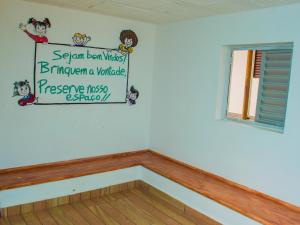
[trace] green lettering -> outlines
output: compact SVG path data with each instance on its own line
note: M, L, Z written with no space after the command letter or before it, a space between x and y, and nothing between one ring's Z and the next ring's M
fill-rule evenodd
M40 72L41 74L49 72L50 69L48 67L49 63L45 61L41 61L37 63L40 64Z
M37 82L38 84L39 89L39 93L42 93L42 87L47 84L47 80L46 79L42 79Z
M62 57L59 53L62 51L60 50L55 50L54 52L53 50L53 54L57 56L57 58L53 58L52 60L58 60L62 59Z

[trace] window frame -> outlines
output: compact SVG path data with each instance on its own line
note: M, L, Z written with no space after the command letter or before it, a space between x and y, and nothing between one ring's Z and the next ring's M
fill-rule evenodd
M292 50L291 63L288 87L290 87L290 80L292 70L293 52L294 42L286 42L284 43L279 43L257 44L235 45L227 45L227 52L228 60L225 61L229 64L227 68L224 72L226 72L225 77L223 84L225 85L225 90L226 94L224 96L223 111L221 119L225 120L225 121L238 123L266 130L273 131L279 133L284 133L285 126L282 128L275 125L271 125L262 123L255 121L250 120L246 120L239 118L231 118L227 116L229 100L229 93L232 64L233 62L232 54L233 56L233 51L242 50L288 50L286 49ZM287 113L288 105L288 99L290 90L288 90L286 110ZM287 114L286 112L285 117L286 121ZM260 91L261 86L258 90Z

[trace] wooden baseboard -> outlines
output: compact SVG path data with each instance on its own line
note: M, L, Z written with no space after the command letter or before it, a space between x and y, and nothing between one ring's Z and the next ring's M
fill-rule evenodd
M179 166L183 166L190 169L190 170L195 171L195 173L201 174L205 174L205 175L214 179L220 182L228 185L232 187L233 188L237 188L246 192L266 199L281 205L283 205L291 209L291 210L295 210L299 212L300 214L300 207L298 207L289 203L273 197L271 196L255 190L243 185L237 183L217 175L203 170L185 163L162 154L152 150L148 150L153 154L156 155L160 158L163 158L175 164L178 164ZM168 179L172 179L171 177Z
M249 188L213 174L150 150L144 150L132 152L75 160L46 164L0 170L0 190L3 190L54 181L121 169L137 166L142 166L183 186L191 190L215 201L263 224L276 224L280 225L285 224L294 225L300 225L300 208L296 206Z
M128 168L141 165L142 161L146 160L152 153L148 150L140 150L129 152L112 154L78 159L41 164L12 168L4 169L0 169L0 191L21 187L68 179L105 172Z
M30 165L26 166L14 167L10 168L0 169L0 175L2 174L6 174L15 173L34 170L35 171L41 170L46 168L48 169L60 167L65 167L85 163L96 162L97 160L101 160L101 161L114 159L119 158L128 158L133 157L137 159L139 155L144 156L146 152L151 152L151 150L145 149L141 149L143 150L138 150L127 152L111 154L103 155L99 156L95 156L83 158L75 159L45 163ZM1 184L0 187L0 191L2 187L2 185ZM10 188L6 188L4 189L8 189Z

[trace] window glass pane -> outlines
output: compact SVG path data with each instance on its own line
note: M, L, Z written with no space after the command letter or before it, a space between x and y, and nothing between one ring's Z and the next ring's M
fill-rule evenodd
M240 118L242 114L243 104L244 95L245 83L245 79L247 60L247 50L236 50L238 51L233 51L232 58L231 74L230 79L229 93L228 102L227 116L233 118Z

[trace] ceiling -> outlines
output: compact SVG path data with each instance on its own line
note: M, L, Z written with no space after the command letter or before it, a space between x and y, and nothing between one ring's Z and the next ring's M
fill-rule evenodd
M23 0L25 1L29 1L64 7L82 10L96 13L137 20L159 24L191 19L196 18L237 12L270 7L300 2L300 0Z

